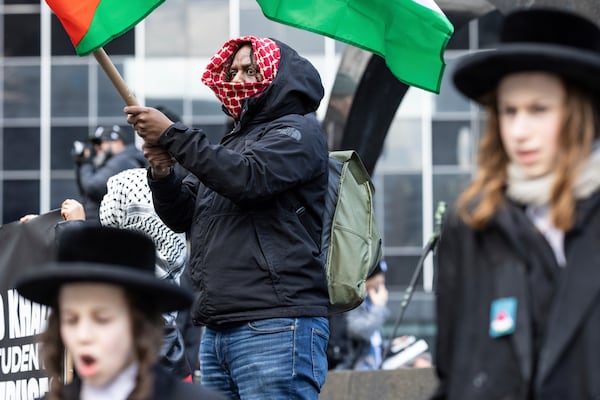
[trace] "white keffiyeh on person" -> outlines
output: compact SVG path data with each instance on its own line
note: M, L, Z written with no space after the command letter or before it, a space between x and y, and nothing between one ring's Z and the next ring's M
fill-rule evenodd
M145 168L128 169L111 177L107 183L107 192L101 203L100 210L100 220L102 225L138 231L145 233L153 240L156 248L156 274L159 278L171 281L179 286L179 280L184 268L187 256L187 252L185 234L176 233L166 226L155 212L152 200L152 194L147 182L147 172ZM168 325L176 318L177 312L164 316Z

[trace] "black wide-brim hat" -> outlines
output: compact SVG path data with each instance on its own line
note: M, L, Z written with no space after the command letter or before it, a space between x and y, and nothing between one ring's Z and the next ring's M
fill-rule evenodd
M453 76L455 86L463 94L473 100L485 104L489 101L488 95L493 92L503 77L514 72L536 71L553 73L595 95L600 94L600 27L582 16L558 9L538 8L531 8L513 12L504 18L500 34L500 43L496 49L486 50L465 56L458 61Z
M52 306L56 303L61 286L70 283L106 283L124 287L128 291L132 291L155 303L160 313L188 308L192 301L192 294L176 285L155 277L155 264L156 256L154 243L147 235L135 231L87 225L79 225L63 230L58 238L57 261L40 265L37 269L22 277L14 286L22 296L40 304Z

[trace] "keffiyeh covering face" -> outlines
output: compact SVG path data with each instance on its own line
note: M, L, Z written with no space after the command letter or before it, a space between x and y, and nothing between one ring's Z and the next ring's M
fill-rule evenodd
M232 117L237 120L240 116L243 100L249 97L255 96L263 92L273 80L277 73L280 57L280 49L273 40L266 38L258 38L251 35L229 40L211 59L202 76L202 82L211 89L219 100L227 109ZM242 43L251 43L255 61L263 81L257 82L227 82L226 78L234 55Z

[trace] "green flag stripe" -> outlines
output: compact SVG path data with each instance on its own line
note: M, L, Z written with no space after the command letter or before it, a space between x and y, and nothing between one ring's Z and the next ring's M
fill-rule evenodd
M89 53L103 46L113 39L121 35L133 27L161 4L165 0L101 0L97 8L89 28L86 34L79 43L76 48L77 54L81 56Z
M453 32L453 26L445 16L427 7L409 0L306 0L302 1L258 0L265 15L272 20L339 40L374 53L384 58L389 68L398 79L408 84L438 93L445 65L443 59L444 50Z
M385 55L386 63L392 72L404 82L421 88L439 93L442 78L445 67L444 52L453 32L453 27L447 19L435 11L419 5L414 7L406 8L403 13L393 20L387 31L395 31L406 32L406 34L396 35L387 35L387 41L385 45Z

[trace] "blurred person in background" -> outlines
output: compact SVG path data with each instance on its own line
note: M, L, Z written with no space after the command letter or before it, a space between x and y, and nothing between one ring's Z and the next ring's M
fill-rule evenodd
M42 339L41 349L45 368L51 379L50 389L44 399L53 400L71 400L84 399L107 400L130 399L149 400L224 399L224 397L199 385L187 384L157 364L163 329L162 314L188 307L192 300L191 293L156 277L154 271L156 254L152 240L146 234L122 229L77 224L65 229L58 238L57 261L44 264L21 277L16 284L17 291L27 299L52 308ZM74 376L69 382L65 382L65 353L73 360Z
M100 221L103 226L132 230L144 233L152 239L156 249L156 261L155 272L157 277L176 286L180 286L180 279L187 261L187 251L185 235L176 233L169 229L160 219L154 210L152 202L152 196L146 180L146 170L142 168L135 168L123 171L109 178L107 184L107 191L100 205ZM163 314L164 324L163 345L161 349L159 362L165 369L182 378L191 378L192 369L197 365L190 366L186 358L186 348L184 339L176 324L177 311L173 311ZM81 203L73 199L65 199L61 205L61 215L65 221L56 225L55 234L58 239L62 232L69 227L78 224L83 224L86 219L86 214ZM21 222L26 222L38 215L29 214L21 218ZM187 311L188 307L182 310Z
M453 76L454 84L461 93L487 109L487 126L479 145L477 174L459 198L444 222L436 256L436 299L437 341L435 362L439 384L435 399L464 400L594 399L600 396L600 255L600 147L598 117L600 90L600 26L585 16L558 9L530 8L515 11L504 17L498 46L494 49L471 54L459 59Z
M156 250L156 266L155 271L157 277L176 286L180 286L180 279L184 271L187 260L187 247L185 234L174 232L163 223L154 210L151 192L146 179L146 168L133 168L121 172L109 178L107 185L107 191L101 203L99 212L101 225L104 226L132 230L144 233L153 240ZM183 378L191 377L192 369L196 366L188 363L185 352L186 348L183 336L176 323L178 315L177 310L162 314L165 326L160 361L161 365L175 374ZM182 308L182 312L189 312L189 308Z
M142 153L133 143L134 133L117 125L111 126L98 126L92 135L88 138L89 146L76 142L72 151L75 163L76 181L86 213L86 220L90 223L99 224L99 205L107 191L107 182L110 177L126 169L142 167L146 167L148 164Z
M387 306L389 294L385 282L385 274L387 270L387 263L382 260L367 277L366 284L366 298L358 307L345 313L348 335L352 344L351 350L352 356L351 369L360 370L378 370L382 362L382 357L384 342L382 328L390 313Z

